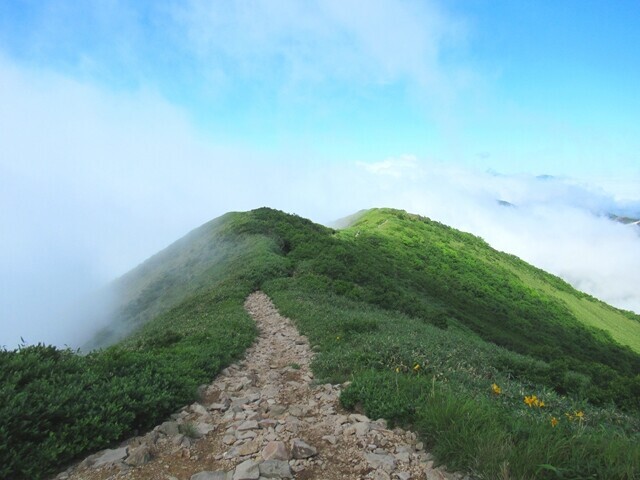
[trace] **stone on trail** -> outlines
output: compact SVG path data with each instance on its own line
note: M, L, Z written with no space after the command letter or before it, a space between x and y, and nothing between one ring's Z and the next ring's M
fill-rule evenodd
M283 441L270 441L264 448L261 453L263 459L267 461L270 460L289 460L290 455L288 450L285 445Z
M326 435L321 438L334 446L337 442L337 439L335 435Z
M190 405L189 409L194 413L200 415L207 415L209 414L206 408L202 405L196 402L191 405Z
M148 445L143 445L131 450L128 456L125 460L125 463L132 466L141 466L147 463L151 460L151 454Z
M370 419L364 415L358 414L350 414L348 417L349 421L354 422L370 422Z
M231 445L234 443L235 443L236 439L235 435L227 434L222 439L222 441L224 444Z
M287 407L283 405L279 404L274 404L269 408L269 412L270 416L275 417L279 417L285 414L287 410Z
M233 480L256 480L260 477L259 464L251 460L246 460L238 465L235 470L233 477Z
M365 458L367 462L371 467L376 469L380 468L388 472L392 472L396 467L396 461L394 457L388 454L366 453Z
M258 424L261 428L266 429L270 427L275 428L278 424L277 420L271 419L263 419L258 421Z
M281 479L284 478L293 478L293 477L289 463L287 461L279 460L269 460L264 462L259 465L259 469L260 477Z
M156 427L158 431L168 436L173 436L179 434L179 425L177 422L167 421Z
M400 453L395 453L394 456L399 462L404 463L409 463L410 459L410 454L406 452L398 452Z
M210 432L216 429L215 425L213 425L209 423L203 422L199 422L195 425L195 429L196 431L198 436L201 437L206 435Z
M252 440L238 447L238 454L241 456L251 455L258 452L261 445L260 441Z
M116 449L111 449L105 450L105 452L98 457L93 464L94 467L109 466L121 462L127 455L128 451L128 447L123 447Z
M348 417L344 415L337 415L335 419L335 423L338 425L340 425L344 424L348 422Z
M373 480L391 480L391 476L386 471L379 469L375 471L374 470L372 477Z
M239 425L237 429L238 431L242 431L258 429L259 427L258 422L254 420L248 420Z
M363 437L364 436L370 431L370 427L369 423L356 423L354 426L356 435L359 437Z
M447 476L445 474L438 470L434 469L435 470L427 470L426 473L426 480L447 480Z
M294 459L305 459L313 456L317 454L317 449L298 438L291 441L291 454Z
M190 477L190 480L230 480L230 475L223 471L204 471L199 473L195 474Z

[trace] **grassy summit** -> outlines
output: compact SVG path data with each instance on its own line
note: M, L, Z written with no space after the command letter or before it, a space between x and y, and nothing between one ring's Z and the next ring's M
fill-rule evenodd
M416 428L442 461L489 479L509 474L512 478L634 478L640 467L640 318L616 309L575 290L563 281L509 255L495 251L482 240L427 219L396 210L378 209L360 213L342 230L329 229L294 215L264 208L244 213L230 213L197 229L118 280L113 287L120 297L111 326L100 333L93 345L113 345L85 356L38 345L15 352L0 352L0 477L38 478L78 456L150 426L193 398L196 386L207 381L242 352L255 336L255 330L242 306L245 296L257 289L265 290L284 314L292 318L318 351L313 367L319 381L353 381L342 397L343 405ZM29 452L33 461L19 462Z

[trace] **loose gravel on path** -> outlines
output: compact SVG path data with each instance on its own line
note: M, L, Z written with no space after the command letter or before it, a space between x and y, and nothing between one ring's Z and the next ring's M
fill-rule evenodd
M248 349L243 360L227 368L209 385L203 388L200 402L187 406L147 434L127 440L118 448L99 452L57 476L57 480L155 479L160 480L254 480L270 478L319 479L327 480L350 479L400 480L417 479L462 479L466 477L434 467L433 461L414 433L398 429L389 430L384 420L371 420L363 415L343 411L338 400L342 385L314 384L310 365L313 355L306 337L301 336L290 320L280 315L267 295L258 291L247 298L245 308L255 320L260 332L257 342Z

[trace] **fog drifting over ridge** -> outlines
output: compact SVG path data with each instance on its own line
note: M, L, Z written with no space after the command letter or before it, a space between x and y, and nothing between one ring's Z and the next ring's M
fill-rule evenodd
M316 155L311 146L285 145L271 151L204 138L183 112L150 90L129 94L110 94L60 76L22 70L0 59L0 104L6 106L0 113L0 219L4 228L0 241L0 345L15 348L22 336L28 344L42 342L78 346L95 328L70 313L84 296L128 270L199 225L226 212L269 206L326 223L369 207L394 207L420 214L480 236L497 249L514 254L539 267L564 278L578 288L619 307L640 312L640 235L636 226L619 224L605 217L609 213L640 216L640 198L601 189L597 185L561 177L539 178L534 175L504 175L476 170L470 166L445 164L443 159L418 158L400 153L396 158L361 159L339 162ZM514 208L498 205L498 199L512 203Z

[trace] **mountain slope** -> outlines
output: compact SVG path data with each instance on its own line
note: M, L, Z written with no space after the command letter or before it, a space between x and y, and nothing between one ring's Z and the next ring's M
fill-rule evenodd
M613 478L634 478L627 473L639 468L640 355L632 350L640 333L638 316L608 307L571 288L568 284L511 256L493 250L481 239L400 210L378 209L358 214L347 228L337 231L296 216L265 208L249 212L228 214L200 227L114 283L120 295L114 322L95 340L94 345L118 344L83 357L44 346L0 353L0 444L13 446L0 452L0 476L35 477L84 453L157 423L194 396L196 385L204 383L244 350L256 333L241 305L248 294L260 288L266 291L285 315L295 320L318 351L313 367L318 381L354 381L342 397L345 407L363 407L372 417L384 416L395 422L420 424L425 439L455 468L470 469L494 479L507 461L516 478L531 478L537 466L553 461L557 468ZM523 403L524 393L546 399L544 408ZM562 445L582 431L582 440L568 451ZM18 460L37 451L26 471ZM624 459L601 445L613 445L627 453ZM564 419L558 428L550 430L550 419ZM533 447L541 442L549 447L545 454ZM613 327L599 320L605 311ZM467 418L453 430L446 425ZM476 445L491 446L491 451L478 451ZM623 324L624 335L615 330Z
M274 247L268 245L269 240L246 235L236 235L233 230L244 222L244 214L231 212L200 226L115 281L109 287L109 297L115 299L112 306L110 323L83 347L84 352L108 346L126 337L152 319L185 301L190 296L215 289L218 283L223 282L230 276L230 270L237 268L237 264L242 262L245 277L259 276L261 271L274 267L274 275L282 274L277 265L271 265L264 254Z
M514 257L494 250L480 239L421 217L394 210L379 209L358 213L350 227L337 231L322 227L302 218L267 209L243 213L228 214L199 228L140 266L118 282L118 288L128 291L118 322L134 329L146 318L177 304L189 295L214 288L220 282L239 272L233 264L238 255L242 255L244 271L256 289L268 278L294 278L298 282L351 299L417 318L441 328L461 329L515 352L545 362L535 369L525 368L506 359L502 367L516 376L541 382L561 393L581 393L600 405L611 402L628 407L637 406L634 377L640 372L640 363L637 351L640 340L640 323L637 315L618 310L577 291L565 282Z
M568 321L570 317L583 324L605 332L617 342L630 347L640 354L640 316L619 310L576 290L561 279L530 265L514 256L495 251L483 241L475 237L418 217L388 210L370 211L367 216L344 232L345 236L376 232L382 236L390 237L414 251L414 263L424 259L429 266L423 267L422 273L433 278L427 290L446 299L446 303L451 306L452 298L461 298L466 296L447 291L450 282L457 282L464 288L473 290L474 314L479 315L477 308L484 298L491 306L487 307L494 312L492 323L505 316L504 307L511 304L514 308L506 315L512 323L515 316L533 317L538 309L544 309L548 319L559 316ZM415 220L408 225L407 219Z

